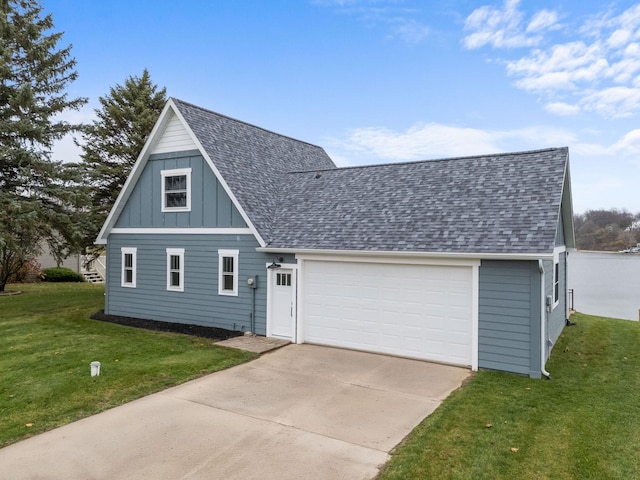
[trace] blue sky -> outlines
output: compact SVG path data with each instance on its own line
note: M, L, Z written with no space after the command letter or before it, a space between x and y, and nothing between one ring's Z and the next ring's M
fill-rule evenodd
M74 121L90 121L99 99L113 86L148 68L153 81L166 89L168 95L323 147L339 166L418 160L562 146L569 146L575 213L601 208L623 208L640 213L640 4L629 1L463 0L182 0L42 0L46 11L53 13L56 30L65 32L60 47L72 43L80 78L70 87L70 94L89 97L90 103L81 111L67 116ZM79 152L67 138L55 146L54 159L77 162Z

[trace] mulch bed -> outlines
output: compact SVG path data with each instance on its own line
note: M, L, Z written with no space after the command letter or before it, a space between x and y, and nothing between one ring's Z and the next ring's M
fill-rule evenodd
M90 317L95 320L103 321L132 327L165 332L179 333L184 334L218 340L225 340L233 337L240 336L244 333L237 331L233 331L220 328L161 321L149 320L127 317L111 315L106 315L103 309Z

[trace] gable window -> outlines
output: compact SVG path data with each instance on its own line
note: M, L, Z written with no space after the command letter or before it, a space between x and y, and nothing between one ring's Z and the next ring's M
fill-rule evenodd
M219 277L218 281L219 289L219 295L238 296L238 268L239 250L218 250L219 264Z
M162 212L170 212L191 211L191 168L182 169L161 170L162 188Z
M168 248L166 249L167 257L167 290L184 292L184 249Z
M122 260L121 263L122 267L121 274L121 286L123 287L136 288L136 278L137 248L129 248L123 247L121 250L121 256Z

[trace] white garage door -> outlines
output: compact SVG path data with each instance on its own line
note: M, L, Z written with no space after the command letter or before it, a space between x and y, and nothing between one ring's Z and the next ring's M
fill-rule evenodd
M472 364L472 267L464 267L313 261L305 261L303 277L303 342L357 349L467 366Z

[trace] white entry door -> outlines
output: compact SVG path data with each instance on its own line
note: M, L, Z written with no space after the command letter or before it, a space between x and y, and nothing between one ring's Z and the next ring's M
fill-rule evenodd
M292 269L281 268L269 272L271 278L270 287L270 335L276 337L289 339L293 339L295 312L294 295L295 279L294 274Z

